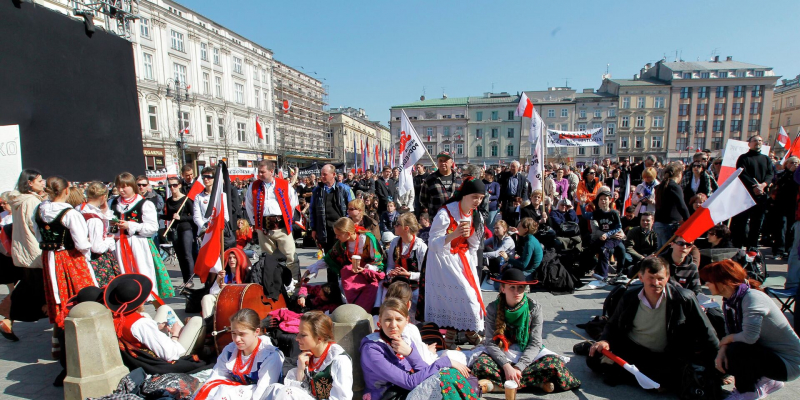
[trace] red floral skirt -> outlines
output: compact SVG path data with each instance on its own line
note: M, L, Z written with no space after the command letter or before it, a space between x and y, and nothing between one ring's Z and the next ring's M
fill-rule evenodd
M72 249L57 251L46 251L42 254L44 267L44 281L49 320L58 326L63 328L67 312L66 305L69 299L76 295L84 287L95 285L92 279L87 260L79 250ZM54 269L52 273L55 277L55 283L51 280L50 257L54 257ZM54 290L58 290L58 296L61 304L56 303Z

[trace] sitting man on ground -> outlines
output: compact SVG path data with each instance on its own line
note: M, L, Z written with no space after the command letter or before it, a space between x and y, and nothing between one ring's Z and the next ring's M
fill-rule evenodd
M638 264L647 256L651 255L658 249L657 242L657 236L653 228L654 218L654 214L650 212L644 212L639 215L640 221L640 225L631 229L627 234L625 242L626 251L632 260L633 272L628 276L638 273Z
M661 257L648 257L640 263L639 278L644 285L627 289L604 329L600 340L591 347L586 364L593 370L604 375L608 384L628 383L637 385L633 375L602 355L602 351L607 350L639 369L642 373L657 382L666 390L680 389L682 372L687 362L703 366L712 371L719 344L717 337L695 297L691 291L684 289L670 281L669 266Z

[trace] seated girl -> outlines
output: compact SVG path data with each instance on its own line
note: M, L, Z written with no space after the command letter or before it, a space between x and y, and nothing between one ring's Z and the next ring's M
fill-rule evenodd
M379 400L385 396L399 399L412 398L441 399L443 393L458 393L465 399L475 399L475 392L465 378L469 376L469 371L464 364L452 360L446 355L429 364L422 358L422 350L402 334L408 325L408 305L395 298L387 298L380 308L378 325L379 331L369 335L362 340L360 346L361 364L365 386L364 400Z
M486 306L484 353L478 357L472 367L472 371L480 380L481 386L490 391L503 391L503 382L513 380L521 388L538 387L549 393L555 390L571 390L580 386L580 381L571 374L559 356L543 348L542 334L543 322L543 313L541 305L526 296L528 286L537 283L526 280L525 274L521 270L513 268L505 270L499 280L492 278L501 284L499 299Z
M394 232L397 237L390 243L387 259L387 280L383 283L386 287L395 282L403 281L408 283L413 291L410 313L413 317L416 313L422 264L427 253L427 245L415 235L421 229L413 213L405 213L399 217L395 226ZM376 306L380 305L380 299L376 302Z
M213 315L219 293L226 284L241 284L245 282L245 278L247 271L250 267L249 260L242 249L235 247L225 251L223 258L225 261L225 268L217 274L216 281L209 291L209 294L204 295L201 301L201 315L203 319L207 318Z
M341 277L341 284L347 303L359 305L368 312L372 311L377 295L380 282L385 278L384 261L379 241L369 232L357 228L351 219L346 217L338 219L334 226L334 230L337 240L332 249L320 260L309 266L306 275L315 274L322 268L329 268L328 273L334 273Z
M483 256L491 274L499 274L503 266L507 262L504 258L500 256L500 252L504 252L512 258L515 254L515 244L513 239L508 234L508 226L506 221L498 220L494 226L494 237L484 240L484 249Z
M396 210L396 205L392 200L386 203L386 210L381 214L379 223L381 235L381 241L384 243L389 243L395 238L394 229L400 214Z
M353 396L353 368L351 359L341 346L334 342L333 333L333 322L328 316L319 311L312 311L304 314L300 320L299 332L297 336L298 347L302 352L297 359L297 367L290 370L285 378L284 384L274 383L267 390L265 399L325 400L351 400Z
M259 400L264 398L270 385L277 383L280 379L284 357L278 348L272 345L268 336L261 336L260 319L257 313L251 309L244 308L240 310L230 318L232 337L233 341L222 350L208 380L194 396L194 400L217 399L232 400L236 399L247 400Z
M516 231L518 236L514 255L508 253L502 250L498 253L507 263L506 269L512 268L521 270L525 275L527 280L533 280L532 277L541 263L543 258L543 249L541 244L534 235L538 229L538 223L530 217L526 217L521 220L517 226Z

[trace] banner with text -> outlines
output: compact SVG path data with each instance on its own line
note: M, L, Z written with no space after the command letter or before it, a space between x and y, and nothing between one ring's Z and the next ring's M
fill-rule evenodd
M19 125L11 125L7 126L0 126L0 183L2 187L9 190L15 187L22 169L20 142L20 134Z
M603 135L602 128L595 128L595 129L579 131L569 131L547 130L547 147L582 147L601 146L603 143Z

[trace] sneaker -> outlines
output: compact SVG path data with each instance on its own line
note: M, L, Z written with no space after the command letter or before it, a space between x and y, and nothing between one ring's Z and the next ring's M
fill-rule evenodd
M766 377L762 377L758 382L756 392L760 398L766 397L769 394L778 391L784 387L784 382L780 381L773 380Z
M608 283L603 280L597 280L590 282L587 286L590 288L602 288L608 285Z

